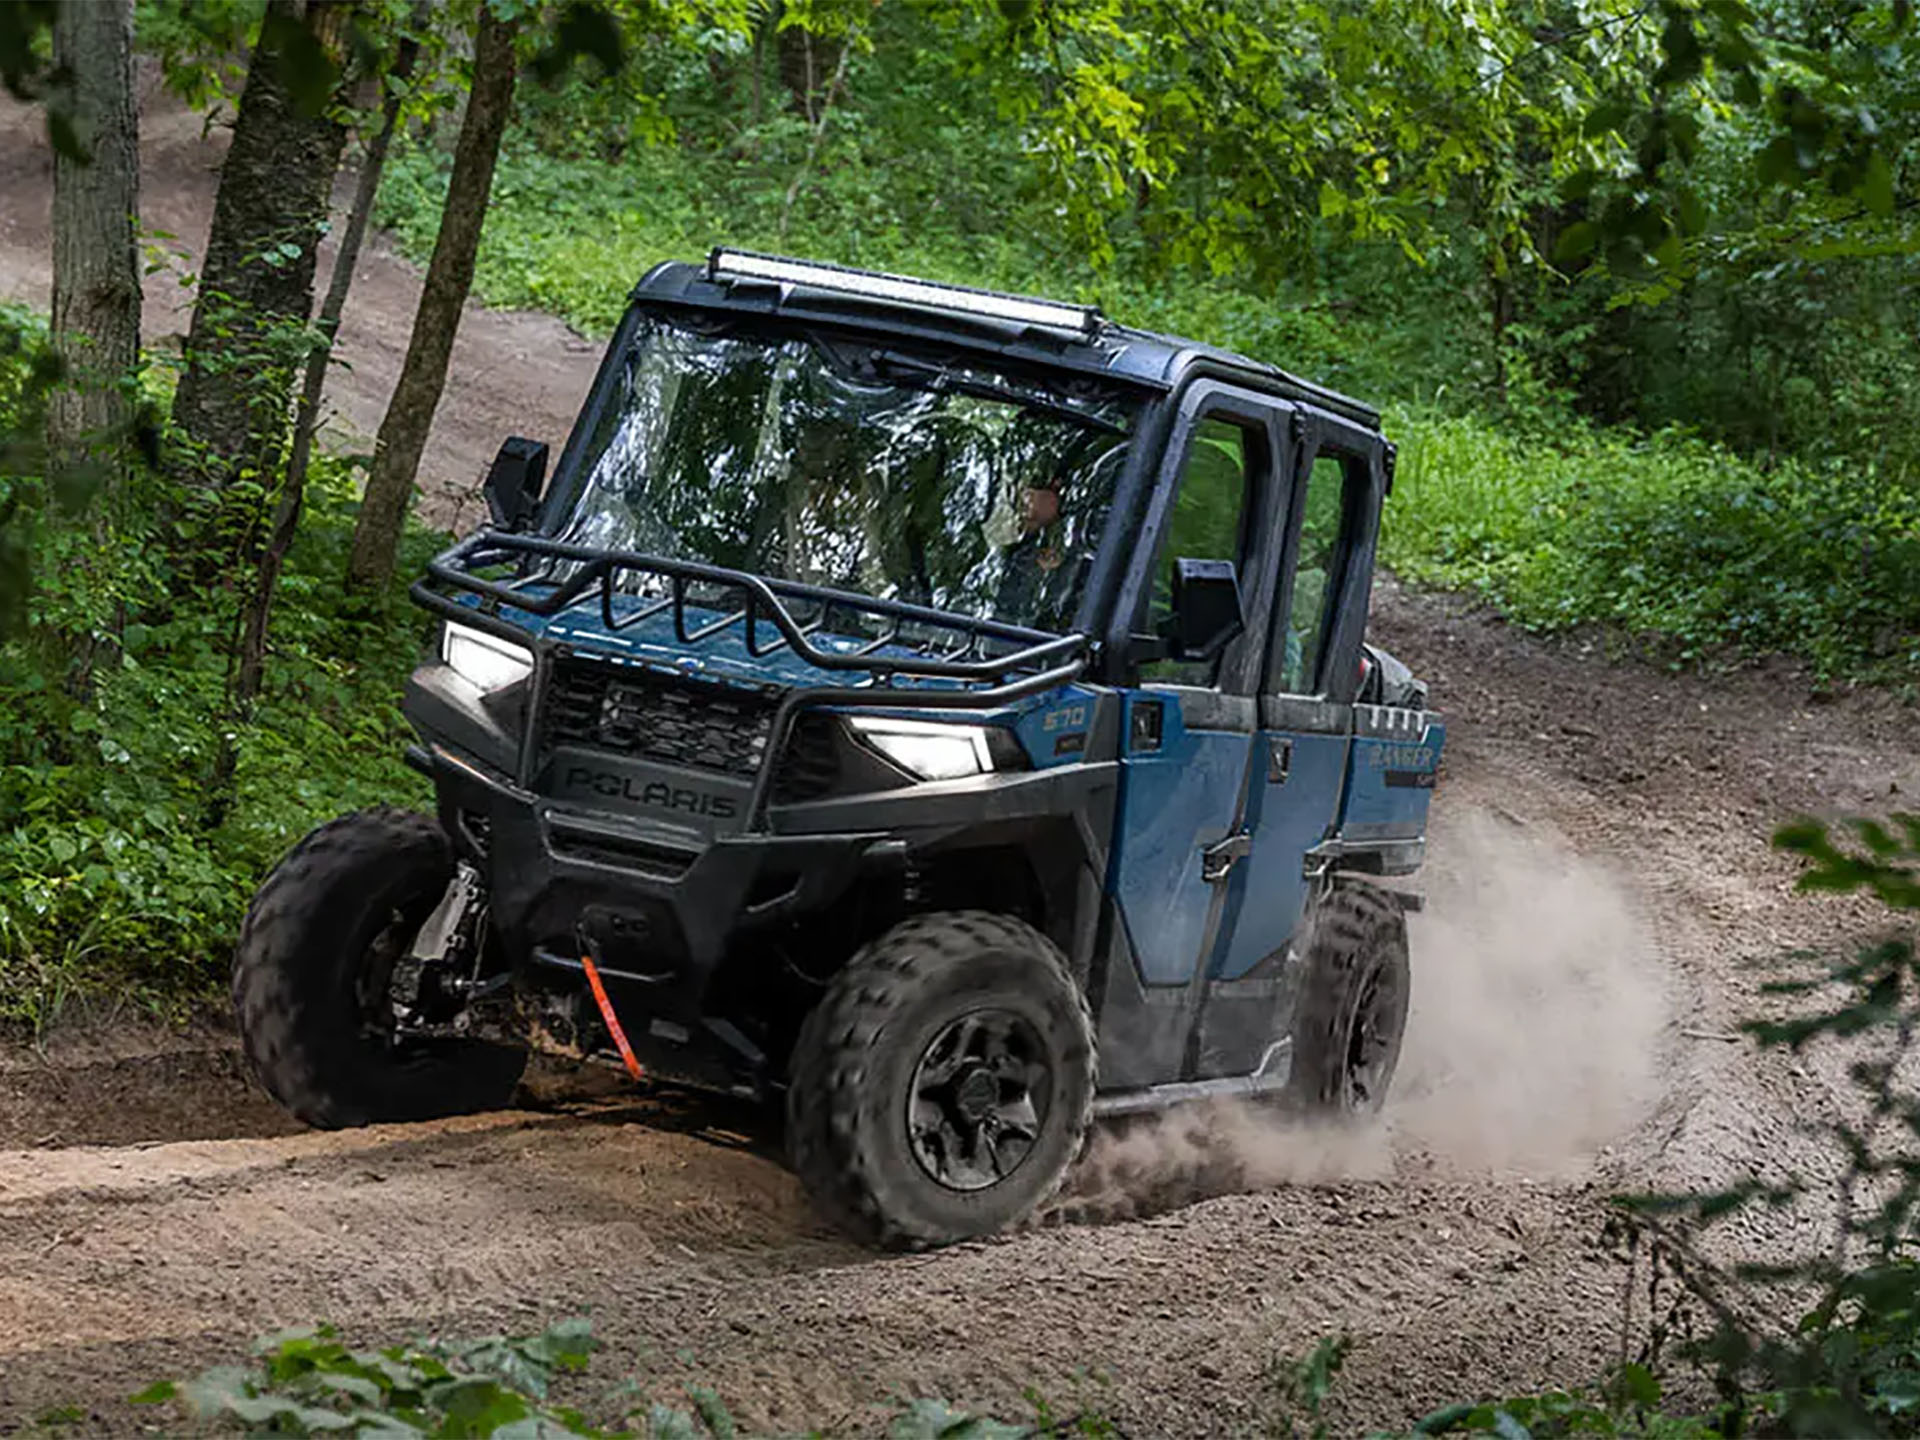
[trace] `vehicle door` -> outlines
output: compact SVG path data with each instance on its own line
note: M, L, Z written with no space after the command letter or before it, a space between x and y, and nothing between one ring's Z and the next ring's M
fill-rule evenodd
M1278 491L1286 406L1224 383L1203 379L1188 389L1181 403L1122 597L1140 636L1163 634L1170 617L1175 560L1231 560L1237 568L1247 629L1211 661L1154 660L1139 667L1136 685L1126 692L1119 798L1108 884L1123 943L1113 947L1100 1018L1103 1087L1120 1087L1178 1080L1186 1071L1193 1008L1220 920L1223 890L1216 876L1241 827L1241 810L1259 721L1257 695L1265 657L1285 504Z
M1348 767L1352 714L1368 607L1384 474L1381 437L1340 418L1302 406L1294 415L1280 566L1257 697L1258 729L1241 821L1238 855L1222 882L1224 904L1193 1044L1193 1075L1203 1078L1273 1071L1284 1063L1283 1027L1291 1013L1301 932L1316 847L1331 835L1337 823Z

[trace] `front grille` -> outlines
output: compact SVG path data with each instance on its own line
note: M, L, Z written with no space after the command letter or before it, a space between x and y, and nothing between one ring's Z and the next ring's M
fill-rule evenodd
M782 692L776 687L744 688L574 655L555 661L543 710L542 735L546 747L573 745L613 751L642 760L750 780L758 774ZM817 712L802 712L796 719L772 797L782 803L816 799L831 789L840 774L835 721Z
M644 760L749 779L757 774L778 700L777 693L667 676L649 670L568 656L554 664L542 726L548 745L572 744L615 751Z

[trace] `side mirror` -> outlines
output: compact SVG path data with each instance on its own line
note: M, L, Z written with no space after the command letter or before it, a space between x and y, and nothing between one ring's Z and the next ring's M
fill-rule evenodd
M1235 565L1228 561L1181 558L1176 558L1172 580L1171 611L1168 639L1172 659L1202 661L1211 660L1245 630L1245 619Z
M493 522L497 527L519 531L531 520L538 507L545 478L549 449L547 443L511 436L502 445L490 467L483 488Z

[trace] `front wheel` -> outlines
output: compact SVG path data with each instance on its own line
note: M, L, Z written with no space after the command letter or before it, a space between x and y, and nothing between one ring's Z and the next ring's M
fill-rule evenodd
M1095 1040L1087 1005L1058 948L1028 924L993 913L965 911L911 917L864 948L839 973L800 1031L790 1065L788 1143L793 1166L826 1216L861 1239L903 1249L945 1244L1001 1230L1032 1213L1055 1193L1085 1139L1095 1084Z
M262 885L244 922L234 961L232 995L244 1047L256 1074L270 1094L300 1120L323 1129L437 1117L501 1107L510 1100L525 1064L525 1051L458 1036L411 1036L397 1030L392 992L395 970L454 878L454 856L438 823L412 812L383 808L354 813L316 829L284 858Z

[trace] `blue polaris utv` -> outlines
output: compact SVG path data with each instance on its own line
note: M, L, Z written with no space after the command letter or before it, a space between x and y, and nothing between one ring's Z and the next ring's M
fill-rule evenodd
M634 1075L746 1096L782 1110L792 1163L826 1214L883 1245L937 1245L1012 1225L1056 1191L1095 1119L1219 1096L1362 1114L1380 1106L1398 1056L1410 996L1403 878L1418 869L1444 731L1418 680L1364 640L1380 515L1395 459L1373 410L1259 361L1113 323L1091 308L719 249L703 264L663 263L639 283L549 480L545 444L509 439L485 483L493 524L437 557L413 595L442 621L437 657L413 674L404 701L439 814L374 809L322 826L263 883L239 940L232 988L248 1053L264 1085L297 1116L320 1127L420 1118L508 1103L531 1045L625 1065Z

